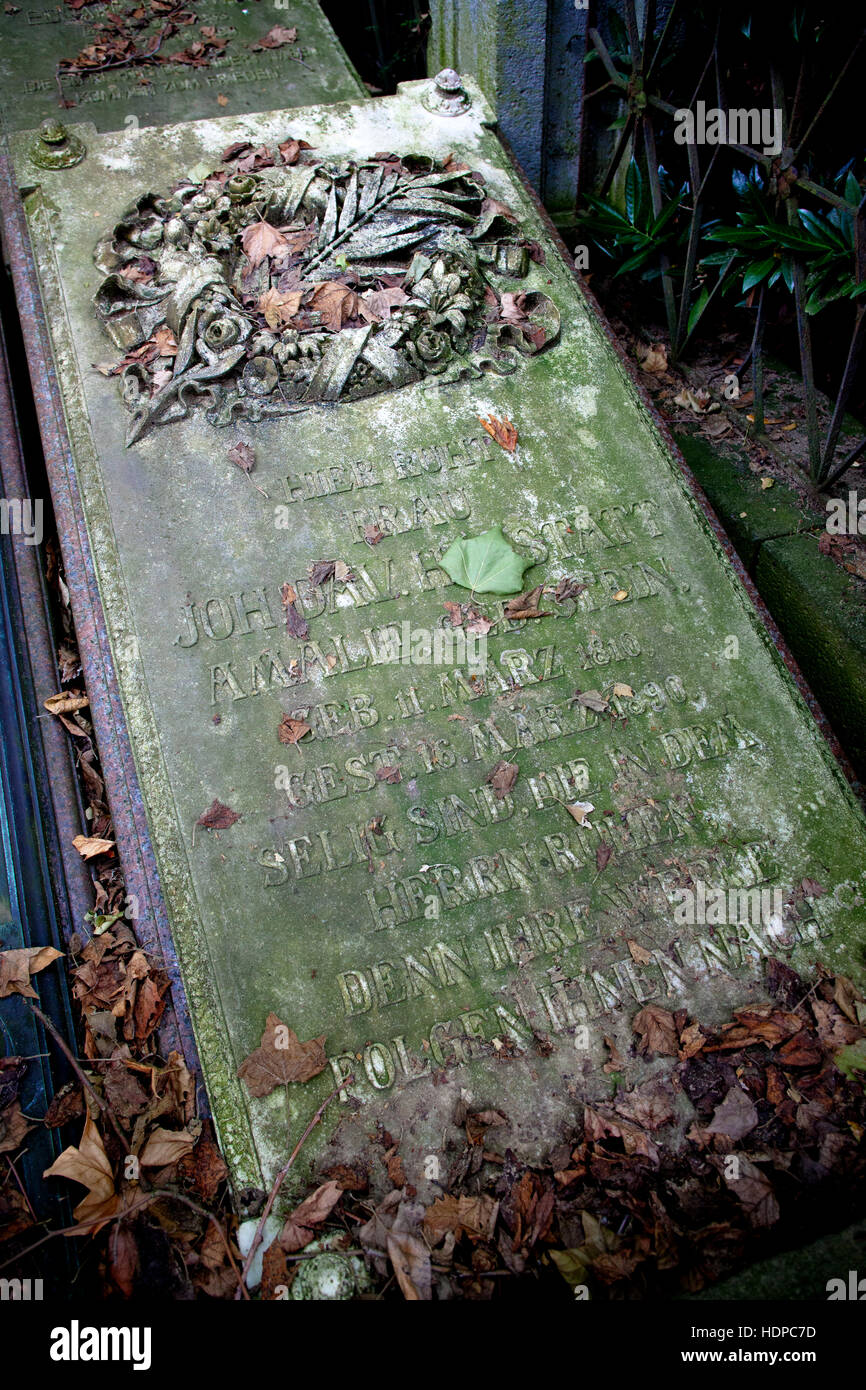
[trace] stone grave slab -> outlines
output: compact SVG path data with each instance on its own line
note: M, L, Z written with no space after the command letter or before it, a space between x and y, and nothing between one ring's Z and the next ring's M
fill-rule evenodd
M110 7L96 3L75 8L66 3L45 4L37 0L22 0L12 9L0 9L0 92L3 129L19 130L34 127L49 118L61 118L67 126L86 120L104 131L139 125L152 125L328 101L357 100L367 94L316 0L293 0L284 8L258 2L246 6L227 0L194 0L185 11L196 16L194 25L182 25L161 43L154 57L175 55L197 43L203 47L199 66L172 62L130 66L107 50L102 67L58 74L58 63L74 60L84 49L99 44L106 35L94 26L103 21ZM149 16L145 31L121 30L138 49L157 42L171 7L166 4ZM295 43L257 49L275 25L298 30ZM208 33L219 45L209 45Z
M507 1145L532 1160L561 1140L582 1098L609 1095L607 1037L628 1061L634 1013L651 1002L713 1021L763 994L766 956L862 974L865 824L859 805L644 402L502 149L480 90L467 79L463 94L412 82L383 100L105 135L80 127L87 155L74 167L44 172L28 162L32 133L11 140L52 341L74 467L155 856L219 1133L239 1186L268 1186L314 1111L346 1075L354 1076L307 1145L296 1174L365 1152L378 1123L398 1137L407 1180L425 1193L428 1156L443 1153L460 1093L508 1117ZM305 1043L323 1038L329 1064L314 1076L255 1097L238 1074L273 1014ZM310 143L303 162L213 181L224 150L240 137L275 148L290 136ZM96 369L126 357L122 376Z

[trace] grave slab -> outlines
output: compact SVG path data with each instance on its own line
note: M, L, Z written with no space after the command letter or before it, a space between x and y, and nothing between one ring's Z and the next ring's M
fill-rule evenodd
M57 68L98 45L113 31L96 28L106 20L107 5L42 4L39 0L21 0L21 4L0 10L0 88L3 129L25 130L51 118L61 118L67 126L88 121L103 131L197 119L327 101L357 100L367 94L316 0L293 0L283 8L257 3L246 6L227 0L197 0L185 10L195 15L195 24L182 24L164 39L159 38L172 12L169 5L153 13L145 30L121 29L120 34L140 50L158 44L151 63L131 65L112 51L96 52L74 72ZM261 46L275 26L298 31L295 42L276 47ZM197 44L202 49L199 65L166 60ZM224 47L209 46L209 35Z
M712 1021L763 995L767 956L862 975L866 827L860 807L652 415L502 149L481 91L467 79L461 92L409 82L392 98L107 135L79 126L87 154L73 167L44 171L29 162L32 131L11 140L66 425L47 449L55 488L73 488L84 522L62 535L70 571L83 550L97 578L110 665L118 682L146 823L218 1130L238 1187L266 1186L327 1094L351 1074L291 1176L365 1153L378 1124L399 1140L407 1182L426 1193L461 1094L507 1118L506 1145L535 1160L567 1134L582 1099L610 1095L608 1037L633 1075L631 1019L650 1002ZM221 155L240 138L275 149L290 136L310 144L302 163L233 174ZM272 1014L307 1046L275 1049L247 1068ZM31 281L18 264L19 299Z

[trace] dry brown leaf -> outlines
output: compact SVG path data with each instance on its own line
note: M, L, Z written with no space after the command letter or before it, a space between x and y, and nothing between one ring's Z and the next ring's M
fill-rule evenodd
M196 1142L197 1136L190 1134L187 1130L175 1131L156 1126L150 1133L143 1149L140 1154L141 1167L164 1167L175 1163L190 1153Z
M581 825L589 825L587 818L595 808L592 803L577 801L573 803L566 803L565 808L576 822Z
M54 714L71 713L85 707L90 703L87 695L74 690L67 692L59 692L43 702L45 709Z
M400 768L395 765L387 765L377 769L375 775L378 781L390 784L398 784L402 779L402 774Z
M621 1115L648 1130L654 1131L674 1118L673 1092L670 1081L665 1077L654 1077L641 1085L627 1092L618 1093L613 1108Z
M601 713L606 711L610 708L609 703L599 692L595 690L584 692L577 692L575 698L578 703L594 712Z
M13 1152L19 1147L33 1124L21 1110L19 1103L15 1101L0 1111L0 1153Z
M232 809L215 798L211 805L199 818L196 822L196 826L208 829L220 830L229 828L237 822L241 817Z
M271 287L260 296L257 307L264 315L267 325L274 330L286 327L299 311L303 294L302 290L283 292Z
M178 344L172 331L167 325L161 325L154 333L149 341L156 347L158 356L167 357L176 355L178 351Z
M241 236L242 247L254 271L265 259L279 256L287 247L286 236L264 219L245 228Z
M297 599L297 594L293 586L288 582L281 586L281 600L286 616L286 624L289 634L301 640L305 640L310 635L307 622L295 606Z
M25 997L38 998L36 991L29 985L29 977L44 969L63 954L52 947L46 946L20 948L0 952L0 999L9 997L13 994L19 994Z
M250 474L255 464L255 451L250 445L242 441L237 441L228 451L228 458L246 474Z
M315 284L306 306L321 315L321 326L332 331L339 331L346 320L356 316L358 309L358 296L345 285L338 282L328 281Z
M303 1083L317 1075L325 1068L327 1061L323 1046L325 1035L302 1043L295 1032L272 1013L268 1016L260 1045L242 1063L237 1073L255 1098L266 1096L277 1086L296 1082Z
M86 1118L82 1137L78 1146L68 1146L42 1176L61 1176L74 1180L88 1189L88 1194L75 1208L73 1214L82 1233L96 1234L118 1210L119 1198L115 1190L113 1172L97 1127L88 1113Z
M458 1197L447 1194L435 1200L425 1213L423 1225L426 1232L435 1245L448 1233L453 1232L458 1239L465 1234L473 1241L492 1240L500 1203L488 1195L470 1196L462 1195Z
M406 1301L427 1301L432 1299L432 1274L429 1250L421 1240L410 1232L391 1230L386 1237L387 1252L402 1292Z
M640 362L642 370L651 373L659 374L668 370L668 363L666 346L662 343L656 343L651 346Z
M758 1112L752 1100L740 1085L735 1085L730 1088L722 1101L716 1108L710 1123L705 1126L707 1132L713 1134L723 1134L735 1142L743 1138L755 1128L759 1120Z
M670 1012L655 1005L648 1005L635 1016L632 1025L633 1031L640 1036L638 1051L641 1056L658 1055L677 1056L679 1047L678 1035L675 1020Z
M281 156L286 165L293 165L297 162L301 152L313 148L309 143L304 140L289 138L279 144L278 149Z
M633 939L627 937L627 945L632 958L637 964L646 965L651 964L653 959L651 953L641 946Z
M281 47L296 42L298 30L296 26L288 27L280 25L274 25L265 37L250 47L253 52Z
M731 1155L708 1155L709 1161L718 1168L727 1186L745 1208L751 1225L757 1227L766 1227L776 1223L781 1212L771 1182L759 1168L741 1152ZM736 1170L729 1164L732 1158L736 1159Z
M519 773L519 765L500 760L493 768L485 780L493 789L496 798L502 800L508 795L514 786Z
M484 430L507 452L514 453L518 440L518 431L514 424L506 418L500 419L492 415L488 418L477 416Z
M115 847L115 842L98 837L87 837L80 834L73 839L72 843L82 857L86 860L108 852Z
M506 602L504 606L504 616L513 621L550 616L550 610L540 612L538 605L544 587L540 585L535 588Z
M278 728L278 738L281 743L288 745L297 744L304 736L312 731L311 726L304 721L284 714Z
M298 1252L313 1240L317 1233L316 1228L325 1221L340 1198L344 1190L339 1182L331 1180L320 1186L302 1202L286 1220L279 1238L280 1245L284 1252L289 1254Z
M403 289L398 286L394 286L380 290L371 290L360 296L358 303L358 314L368 322L389 321L392 309L408 302L409 297Z

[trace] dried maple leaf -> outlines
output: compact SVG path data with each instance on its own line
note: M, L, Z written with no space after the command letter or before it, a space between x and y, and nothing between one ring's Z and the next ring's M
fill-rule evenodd
M304 721L294 718L284 713L278 728L278 737L280 742L287 745L297 744L306 734L311 732L311 726Z
M286 236L264 219L245 228L241 237L242 247L254 271L266 258L272 258L280 254L287 246Z
M471 1196L447 1194L435 1200L425 1213L423 1227L435 1245L449 1232L453 1232L458 1239L465 1235L474 1241L492 1240L500 1203L488 1195Z
M262 1274L259 1297L263 1301L272 1301L281 1299L290 1281L288 1262L277 1238L269 1245L262 1258Z
M589 1106L584 1106L584 1132L586 1138L595 1141L602 1140L608 1136L622 1141L626 1154L646 1157L656 1166L659 1161L659 1149L640 1126L614 1116L609 1116Z
M120 1200L115 1190L113 1172L97 1127L88 1113L79 1146L70 1146L62 1152L54 1164L44 1171L43 1176L63 1176L77 1182L88 1189L88 1194L75 1208L73 1214L82 1233L96 1234L116 1213Z
M510 453L514 453L518 440L518 432L514 424L506 418L500 419L492 415L488 418L477 416L484 430L505 450Z
M165 324L156 329L150 340L156 347L158 356L166 357L176 355L178 351L178 344L171 329Z
M465 630L467 634L485 636L494 627L494 622L490 620L473 608L470 608L468 618L465 624Z
M358 298L358 312L361 318L369 322L377 322L386 321L390 319L392 309L408 302L409 297L403 289L398 286L394 286L379 290L370 290Z
M292 1083L304 1083L320 1073L328 1063L323 1047L325 1035L302 1043L295 1032L271 1012L267 1019L260 1045L242 1062L237 1074L246 1084L252 1096L259 1098L270 1094L277 1086Z
M274 25L264 38L250 46L253 52L281 47L296 42L298 30L296 26L288 27L280 25Z
M73 845L84 859L89 859L106 853L115 847L114 842L109 840L94 836L89 838L79 834L72 841Z
M395 1144L385 1153L384 1160L389 1178L394 1188L401 1189L406 1186L407 1181L402 1159Z
M211 805L199 818L196 822L196 826L208 829L221 830L229 828L239 820L240 816L231 808L215 798Z
M487 784L491 786L497 799L502 799L509 794L516 782L519 772L519 765L500 760L493 768L485 780Z
M652 963L652 955L636 941L628 937L626 943L633 960L638 964L644 965L648 965Z
M384 539L385 533L376 524L369 524L364 526L364 540L369 546L374 546Z
M296 608L297 594L293 586L288 583L281 585L281 599L286 615L286 624L289 634L301 640L305 640L309 634L308 626L306 621Z
M271 287L262 294L258 301L258 308L263 314L268 327L272 329L282 329L289 324L299 311L303 294L302 290L283 292Z
M357 313L358 296L344 284L333 281L326 281L315 284L307 303L309 309L321 315L321 326L332 331L339 331L346 320L355 317Z
M285 1253L290 1254L300 1251L314 1239L317 1233L317 1228L326 1220L341 1197L344 1190L338 1181L328 1181L320 1186L303 1201L288 1217L278 1238L280 1246Z

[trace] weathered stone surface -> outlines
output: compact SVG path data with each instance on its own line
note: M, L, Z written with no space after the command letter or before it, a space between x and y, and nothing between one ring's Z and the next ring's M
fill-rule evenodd
M154 125L327 101L356 100L366 92L315 0L292 0L288 9L257 3L244 6L220 0L197 0L192 7L198 22L182 28L159 49L168 55L201 40L200 26L214 26L218 37L227 39L224 54L199 67L171 64L126 67L121 64L98 72L56 76L57 63L71 59L103 37L93 24L105 17L104 5L86 5L76 10L64 3L49 5L36 0L21 0L14 10L0 8L0 111L5 130L33 128L46 118L61 116L67 125L91 121L102 131L128 128L130 124ZM275 25L297 28L297 43L258 51L252 51ZM72 104L61 110L58 99Z
M346 107L193 124L117 138L82 130L89 154L77 168L38 174L27 162L28 135L13 141L31 229L66 401L68 423L149 822L222 1139L240 1184L268 1182L285 1157L287 1106L293 1140L341 1075L355 1073L351 1096L304 1150L308 1161L364 1151L377 1122L399 1137L407 1180L424 1191L426 1155L441 1154L460 1089L508 1117L507 1144L530 1158L558 1142L581 1097L609 1094L607 1035L633 1070L631 1019L647 1003L692 1010L708 1022L762 993L763 958L772 953L861 975L865 829L862 814L638 396L502 154L477 87L466 115L436 118L422 103L427 84L411 83L395 97ZM559 336L528 356L506 347L483 372L452 321L450 370L347 399L296 398L296 412L220 425L194 391L185 414L127 438L130 417L118 382L91 369L113 352L93 300L105 278L93 250L144 194L202 180L238 137L272 145L292 134L339 174L385 150L466 164L547 253L544 264L505 254L481 266L495 292L544 295L560 316ZM325 1036L328 1069L257 1099L235 1076L273 1013L306 1042ZM453 621L479 625L465 604L491 620L484 666L438 664L389 659L387 628L455 632ZM498 546L497 527L525 564L521 603L449 582L455 543L484 536ZM779 890L781 907L742 923L677 921L678 893L697 888ZM494 442L479 420L512 421L519 438ZM479 560L463 547L467 576Z

